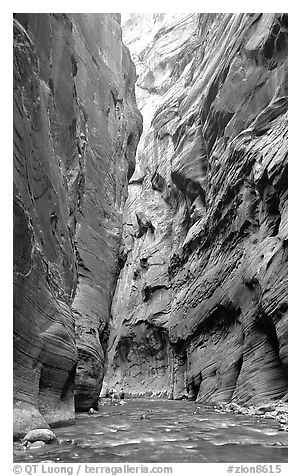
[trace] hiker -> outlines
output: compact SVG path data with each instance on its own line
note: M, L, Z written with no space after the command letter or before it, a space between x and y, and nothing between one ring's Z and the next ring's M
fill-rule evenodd
M117 392L115 388L111 388L110 393L111 400L111 404L113 404L115 399L117 400Z

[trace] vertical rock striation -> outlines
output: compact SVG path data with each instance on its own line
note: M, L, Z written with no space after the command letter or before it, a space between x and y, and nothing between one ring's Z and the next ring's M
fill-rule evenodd
M172 398L186 397L202 402L238 401L255 403L284 396L287 391L287 14L136 14L127 18L123 28L125 42L129 46L139 74L137 85L138 104L143 114L145 127L137 152L136 168L130 182L124 217L123 239L120 254L121 271L113 300L112 313L114 328L110 338L108 385L119 385L132 394L167 395ZM144 29L143 40L138 28Z
M127 182L135 167L135 151L141 130L141 117L136 106L134 87L136 73L128 51L121 42L120 14L16 14L14 20L14 419L15 423L14 434L18 436L30 428L71 420L74 415L74 392L76 408L82 411L96 404L105 369L108 334L109 312L116 276L123 207L127 194Z

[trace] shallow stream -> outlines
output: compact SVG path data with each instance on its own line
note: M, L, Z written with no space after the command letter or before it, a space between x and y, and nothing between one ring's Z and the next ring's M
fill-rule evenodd
M121 463L156 463L171 462L178 463L261 462L272 463L287 462L287 433L280 430L280 426L275 420L257 418L229 413L223 414L204 408L193 402L165 400L152 400L130 399L123 405L102 405L97 414L89 415L87 413L77 414L75 425L53 429L61 443L47 445L42 448L23 451L14 449L14 462L52 462Z

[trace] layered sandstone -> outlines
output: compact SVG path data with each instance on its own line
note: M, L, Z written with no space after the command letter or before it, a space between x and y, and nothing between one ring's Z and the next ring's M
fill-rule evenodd
M138 71L137 92L138 104L144 117L144 132L138 147L135 173L130 182L124 217L123 239L120 254L121 270L112 306L113 328L110 339L110 369L106 379L108 385L122 386L129 394L167 395L172 398L186 397L202 402L260 402L285 396L287 389L287 14L193 14L189 15L137 14L127 18L123 28L124 40L130 49Z
M120 14L16 14L14 21L14 393L15 435L20 435L30 428L57 424L74 418L74 395L77 409L87 409L96 404L105 369L110 305L116 278L123 206L127 195L127 182L135 167L135 151L141 129L141 117L136 106L134 88L136 73L128 51L121 41Z

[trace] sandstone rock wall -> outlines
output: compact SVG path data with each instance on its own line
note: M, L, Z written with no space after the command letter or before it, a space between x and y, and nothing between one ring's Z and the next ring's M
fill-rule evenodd
M137 94L145 125L137 153L136 169L130 183L124 218L123 240L120 252L121 271L113 301L112 314L114 329L110 336L109 367L106 384L122 387L131 394L167 395L174 398L187 396L200 402L240 401L255 402L283 397L287 389L287 14L193 14L189 15L137 14L127 17L123 27L124 40L130 49L138 71Z
M14 21L14 393L15 435L20 435L30 428L71 420L74 415L74 391L76 407L83 410L95 405L101 386L105 369L109 322L109 312L116 276L123 207L127 194L127 182L135 167L135 152L142 125L141 117L136 106L134 90L135 68L121 40L120 14L16 14Z

